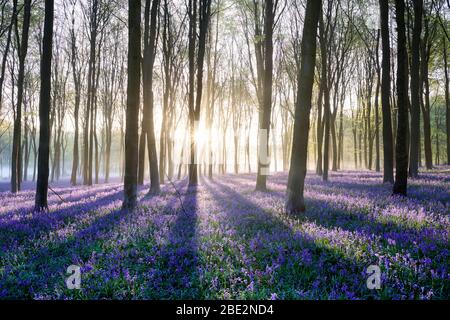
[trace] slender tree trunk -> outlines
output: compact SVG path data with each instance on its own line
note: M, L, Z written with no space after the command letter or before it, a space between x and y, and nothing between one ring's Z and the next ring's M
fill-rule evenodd
M250 152L250 129L249 129L247 134L246 145L246 149L248 169L248 173L251 173L251 169Z
M307 168L308 137L313 84L316 56L316 40L318 19L321 11L321 0L308 0L307 2L303 32L300 68L298 75L298 89L295 113L294 128L291 161L288 180L286 210L289 213L304 212L305 206L303 194L304 190L304 184Z
M383 133L383 181L392 183L394 181L393 170L393 140L390 103L391 86L390 71L390 50L389 27L389 0L379 0L380 4L381 37L382 39L382 74L381 93L382 115L383 125L382 129Z
M337 148L338 150L337 143L336 123L336 119L335 116L332 116L330 121L331 123L330 127L332 144L332 171L336 172L337 170L338 153Z
M317 105L318 109L317 124L317 161L316 174L320 176L322 176L323 172L322 160L323 160L322 152L323 144L323 132L324 128L322 118L323 93L322 81L320 81L318 99Z
M22 155L21 151L22 135L22 109L24 89L25 67L25 60L27 55L28 47L29 30L31 14L31 0L25 0L24 5L24 9L21 38L20 43L17 43L19 56L19 68L17 82L17 99L16 112L14 122L12 151L11 192L15 193L21 190L22 171Z
M144 185L145 165L145 153L147 145L146 143L147 135L147 125L149 116L148 115L148 109L147 111L144 107L141 124L141 132L139 136L138 168L138 185ZM143 94L148 95L148 92ZM148 100L148 98L145 99Z
M139 173L138 180L139 185L143 183L144 162L141 158L145 151L145 136L147 139L147 146L150 171L150 194L158 194L160 191L158 163L156 148L156 141L154 131L153 108L153 71L156 48L157 23L159 6L159 0L146 0L145 11L144 47L144 54L142 76L143 74L143 110L142 129L140 145Z
M162 115L161 132L159 140L159 177L160 183L164 183L166 168L166 164L168 156L170 145L169 147L167 121L169 109L169 100L172 89L172 69L173 44L172 41L173 38L171 28L171 19L167 0L164 0L163 11L163 24L162 45L163 59L164 83L163 106Z
M422 25L422 16L423 0L414 0L414 17L415 17L411 49L412 53L411 70L411 122L410 151L409 172L409 176L413 178L418 177L419 150L420 146L420 95L419 91L420 85L420 41Z
M141 58L141 0L128 0L128 9L128 73L127 96L126 121L125 146L125 164L124 187L124 195L123 208L132 210L136 207L137 197L137 177L138 155L138 120L140 96Z
M379 127L379 100L381 81L381 70L379 58L379 52L380 42L381 30L379 29L377 33L376 58L375 56L376 62L376 78L377 76L375 95L375 145L376 151L375 168L376 172L380 172L380 150Z
M3 53L2 61L1 65L0 82L0 113L2 109L3 99L2 101L3 93L3 83L4 83L6 67L9 50L10 50L12 33L13 26L17 17L16 18L17 12L17 0L13 0L13 4L11 18L10 23L8 27L8 31L6 41L5 47Z
M78 116L79 118L80 95L80 90L79 85L78 78L76 74L74 62L72 62L74 82L75 82L75 100L74 113L75 129L73 147L73 158L71 176L71 184L76 186L77 182L77 175L79 160L79 147L78 143L79 137L79 121Z
M171 70L170 66L172 57L171 53L170 42L168 42L168 34L170 31L170 19L168 16L167 0L165 0L164 5L164 17L163 36L162 43L163 41L164 65L164 74L165 78L164 87L163 100L162 119L160 131L160 138L159 145L160 143L159 166L159 177L160 183L164 183L166 170L166 151L168 146L166 134L167 130L167 120L169 104L169 97L171 89Z
M321 86L323 91L324 103L324 139L323 162L323 168L322 177L323 181L328 181L329 160L330 138L331 113L330 108L330 94L328 86L328 70L327 63L328 59L327 54L327 33L324 26L323 17L321 17L319 25L320 35L320 41L321 61L322 69L321 82Z
M96 76L96 56L98 17L98 9L99 5L98 0L92 0L91 7L89 13L89 44L90 48L89 51L87 91L87 99L85 115L85 123L83 141L83 184L88 185L92 185L93 155L93 145L94 141L93 130L93 124L95 96L94 92Z
M431 131L431 118L429 110L427 108L423 114L424 132L424 142L425 160L425 164L427 169L430 170L433 168L432 153ZM428 99L426 94L425 98L426 100L430 100ZM427 101L426 104L428 103L429 105L429 101Z
M436 150L435 161L436 165L439 165L440 163L440 141L439 136L440 118L439 113L436 109L435 116L435 124L437 129L435 135L435 144Z
M264 148L268 151L270 125L272 101L272 89L273 67L273 36L274 14L274 5L273 0L265 0L264 37L264 62L263 95L263 109L260 113L259 130L265 130L265 139L259 142L260 148ZM261 151L259 148L258 153L258 166L256 186L256 190L261 191L267 191L266 182L269 168L266 164L261 162Z
M376 88L375 101L375 147L376 151L375 168L376 172L380 172L380 149L379 128L379 101L380 83L380 79L381 71L378 67L377 78Z
M357 149L358 151L357 139L357 135L356 124L353 124L352 133L353 133L353 137L354 153L354 161L355 169L357 169L358 165L358 154ZM353 121L355 121L354 119Z
M343 106L344 102L342 98L340 101L339 120L338 140L338 146L337 169L340 170L343 162L343 137L344 133L343 126Z
M188 62L189 74L188 97L189 121L189 135L190 139L189 144L190 148L189 161L189 183L193 185L197 184L196 148L195 143L195 90L195 53L197 33L197 0L189 0L189 5L188 9L189 15L189 31L188 36L189 40L188 49ZM181 174L181 166L179 169L179 177Z
M51 101L51 69L52 51L53 29L54 0L45 0L45 11L44 30L41 62L40 89L39 118L40 122L39 137L39 146L37 182L35 200L35 211L48 210L47 198L48 194L49 160L50 132L49 118Z
M203 69L206 46L206 36L208 31L209 22L210 18L211 0L199 0L198 16L199 20L199 28L198 45L196 67L197 71L195 105L194 104L194 97L195 67L194 58L197 33L197 0L190 0L190 7L189 44L189 103L190 125L190 135L191 139L190 144L189 182L190 187L198 184L197 149L196 133L198 129L198 125L200 118L200 110L202 98L203 82Z
M446 38L444 35L443 40L443 52L444 60L445 82L445 92L446 114L446 130L447 136L446 134L447 155L447 164L450 165L450 102L449 83L450 83L448 71L448 66L447 45Z
M405 5L404 0L396 0L396 15L398 39L397 68L397 97L398 111L396 153L396 170L395 181L393 189L393 193L396 194L406 196L407 192L408 164L408 87L408 69L407 64L408 58L406 46L405 23L404 19L405 11Z

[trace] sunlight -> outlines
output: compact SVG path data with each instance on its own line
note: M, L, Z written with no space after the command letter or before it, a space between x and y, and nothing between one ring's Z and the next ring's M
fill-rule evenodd
M170 0L0 0L0 300L174 300L178 301L223 300L220 305L192 308L184 301L178 315L264 315L274 300L442 300L450 298L450 111L450 0L365 0ZM226 303L241 299L243 304ZM276 314L285 314L279 305Z
M209 130L205 128L199 127L195 135L195 140L199 149L201 150L202 149L206 146L207 146L209 134Z

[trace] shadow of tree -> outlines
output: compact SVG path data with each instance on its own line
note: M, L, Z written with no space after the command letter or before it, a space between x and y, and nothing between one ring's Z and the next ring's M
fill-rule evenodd
M362 198L366 198L370 197L373 201L380 199L380 196L390 196L392 193L392 185L387 183L382 183L382 178L372 181L368 181L362 182L358 180L359 176L354 176L354 180L346 181L339 180L335 181L323 182L320 177L310 173L306 176L305 191L311 191L327 193L332 192L336 194L359 196ZM443 184L438 186L428 185L423 186L419 185L420 180L412 180L408 186L408 199L420 201L422 204L426 205L433 201L437 202L442 205L450 205L450 187ZM287 175L277 175L269 180L269 189L271 184L285 187L287 183ZM344 174L333 173L335 177L344 176ZM246 180L252 179L247 177L239 177L239 179ZM396 202L394 197L392 203ZM332 180L333 176L329 179Z
M13 213L2 215L0 225L0 243L2 246L2 250L9 250L9 248L24 244L28 241L35 241L37 237L62 227L71 223L77 222L82 214L100 209L102 207L110 205L112 201L116 200L119 195L123 193L122 189L102 197L98 198L94 201L87 203L75 203L67 207L60 209L42 212L30 212L29 216L25 216L20 219L11 219Z
M5 297L26 299L33 298L36 292L45 292L47 288L55 288L60 287L64 282L66 268L71 264L80 265L89 258L93 251L97 250L101 250L103 242L107 241L110 235L109 231L113 229L119 224L127 219L133 212L116 209L103 214L99 214L91 223L75 233L58 241L50 242L45 246L33 251L33 248L25 253L24 259L19 266L5 266L5 276L0 281L0 289L7 289L8 293Z
M443 228L427 226L411 226L399 223L388 217L382 221L377 220L378 216L369 215L361 210L356 212L348 209L342 209L334 207L330 204L331 200L327 201L311 197L307 192L305 196L307 211L300 216L306 221L312 222L321 225L326 228L338 228L352 232L357 232L371 238L375 236L380 236L386 243L388 240L395 240L397 245L401 247L407 247L415 244L416 248L425 251L435 247L435 243L443 245L448 244L448 235ZM281 203L284 203L284 193L281 191L273 190L269 192L273 198L279 199ZM367 197L362 190L360 198L358 194L346 195L356 203Z
M343 252L308 234L294 229L291 221L285 217L276 215L247 199L231 188L217 181L208 183L205 178L205 183L214 200L221 208L222 214L221 223L225 224L234 230L234 234L246 247L247 255L251 255L257 258L248 260L247 271L257 296L270 296L271 292L261 292L257 290L266 290L269 286L275 292L279 294L279 298L290 299L306 298L313 296L326 298L350 298L356 295L372 296L371 292L366 288L365 269L371 261L359 260L355 257L347 257ZM372 262L376 261L375 256Z
M105 247L107 242L114 242L120 235L122 229L128 232L135 232L126 229L133 223L138 220L142 213L141 209L130 211L118 209L119 205L114 206L110 203L118 194L114 194L97 200L94 204L90 203L90 219L76 231L70 230L67 235L46 241L37 245L31 245L32 239L27 239L28 243L26 249L22 254L19 265L3 265L3 275L0 280L0 291L2 298L33 298L35 294L48 294L52 296L56 294L63 298L66 293L53 290L64 290L65 271L68 266L73 264L82 266L95 252L99 252L107 256ZM82 224L77 219L80 212L71 207L68 213L75 223ZM118 262L113 254L108 265L115 266ZM60 227L68 225L69 221L61 221ZM112 298L112 296L105 296L101 294L96 298ZM123 240L118 240L116 246L123 245ZM103 204L107 207L98 210ZM13 254L12 247L9 252ZM172 205L170 201L166 205ZM145 230L146 226L140 226ZM62 217L67 213L63 212Z
M182 203L175 212L174 220L169 226L169 233L166 242L158 251L159 256L154 266L155 269L151 279L147 284L145 291L145 295L153 299L191 299L198 296L198 273L197 269L198 263L198 250L197 227L198 217L197 186L188 186L184 192L181 199Z

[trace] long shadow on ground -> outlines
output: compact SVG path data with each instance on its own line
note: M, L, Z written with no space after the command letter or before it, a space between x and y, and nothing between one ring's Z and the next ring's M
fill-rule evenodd
M351 298L357 295L372 296L365 286L364 271L367 266L367 262L347 257L338 250L332 248L303 232L294 230L288 221L268 212L229 187L216 181L203 180L214 200L219 206L223 214L220 222L235 230L234 234L246 248L246 255L255 257L255 259L249 259L246 266L254 291L270 297L270 290L277 293L278 297L287 299L315 297L330 298Z
M198 246L197 231L198 213L197 186L188 186L183 195L175 195L175 197L181 196L181 199L174 199L183 202L174 213L174 220L169 226L169 233L165 244L158 251L158 257L154 265L155 269L149 282L146 289L145 296L155 299L191 299L198 296Z

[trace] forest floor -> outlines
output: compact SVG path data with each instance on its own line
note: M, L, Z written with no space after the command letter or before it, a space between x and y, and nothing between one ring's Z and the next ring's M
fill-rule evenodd
M307 175L306 194L307 211L303 215L295 217L283 215L284 196L287 178L285 173L276 174L268 178L269 193L254 192L255 176L250 174L217 176L212 180L201 177L199 187L188 189L186 180L175 182L176 189L170 184L165 184L159 196L147 197L145 187L141 188L139 209L133 213L121 212L122 186L119 182L91 187L54 186L58 196L50 192L50 212L32 213L34 190L25 190L14 196L7 191L0 192L0 298L69 299L177 299L188 298L211 299L368 299L425 299L450 298L450 167L441 167L435 171L423 173L419 179L409 181L409 198L392 197L390 184L382 184L381 174L367 171L347 171L331 173L329 183L312 174ZM81 290L66 289L66 270L69 265L81 265ZM371 264L381 267L381 290L368 290L366 270Z

